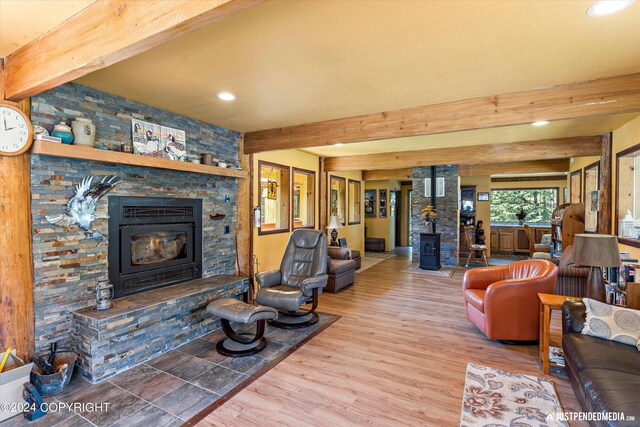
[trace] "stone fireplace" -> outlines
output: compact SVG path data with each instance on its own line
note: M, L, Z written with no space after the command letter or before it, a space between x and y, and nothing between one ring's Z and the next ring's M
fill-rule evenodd
M109 197L109 245L108 249L109 279L114 286L115 299L121 297L202 277L202 199L122 197Z
M215 279L235 272L235 224L237 220L237 178L42 155L31 155L31 217L33 236L34 302L36 351L46 351L51 342L59 342L59 348L77 348L81 358L79 367L85 377L98 381L220 327L217 320L206 316L203 307L207 300L225 295L234 296L245 292L248 285L239 278ZM110 147L131 142L131 118L137 118L186 130L188 158L195 158L205 151L232 164L237 164L239 133L75 84L65 84L32 97L32 123L51 130L55 123L82 115L92 119L96 126L97 143ZM135 206L132 210L119 214L126 218L124 226L113 232L107 219L92 222L94 231L107 236L108 240L88 239L77 226L65 227L50 224L45 216L61 214L79 182L89 176L99 177L115 174L123 181L102 198L96 207L96 215L119 217L110 210L110 205ZM89 308L95 303L95 288L98 281L112 277L111 251L122 243L114 244L111 239L125 229L133 231L125 237L135 240L135 246L129 243L129 266L123 269L122 280L140 274L159 275L158 264L165 264L162 268L181 265L182 272L164 270L166 281L146 282L142 294L139 289L123 288L124 298L116 299L114 309L96 313ZM155 203L123 204L124 199L151 200L164 199L161 209ZM106 342L84 341L88 332L97 332ZM165 228L144 229L151 216ZM184 205L184 201L196 199L196 203ZM178 286L155 287L162 283ZM188 230L196 231L191 238ZM213 221L212 216L224 217Z

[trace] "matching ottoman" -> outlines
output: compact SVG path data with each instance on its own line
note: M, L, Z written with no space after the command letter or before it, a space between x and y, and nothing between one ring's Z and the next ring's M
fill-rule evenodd
M328 282L325 290L331 293L335 293L340 289L354 283L355 279L355 261L351 260L331 259L329 264L328 277Z
M228 338L218 341L216 348L219 353L223 355L232 357L245 356L257 353L264 349L266 345L266 339L263 337L265 329L265 324L267 320L275 320L278 316L278 312L275 308L253 304L248 304L233 298L223 298L210 302L206 309L207 313L221 318L222 329ZM255 335L247 333L238 333L234 331L230 324L231 321L246 324L257 322Z
M380 252L384 252L385 250L385 239L383 238L374 238L368 237L366 238L365 239L365 251Z

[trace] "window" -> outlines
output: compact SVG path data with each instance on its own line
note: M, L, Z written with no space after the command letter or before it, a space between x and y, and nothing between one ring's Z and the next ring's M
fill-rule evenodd
M616 169L617 173L616 184L616 218L617 234L621 243L637 247L640 247L640 173L637 172L640 165L640 144L621 152L617 154Z
M337 215L342 225L346 225L346 179L341 177L331 176L330 179L330 191L329 196L330 200L329 207L330 208L329 215Z
M585 232L597 232L599 203L599 193L598 189L599 185L599 161L584 168L583 172L584 178L584 193L585 215Z
M259 229L259 234L264 234L284 232L289 232L289 208L290 202L289 171L289 167L271 163L259 161L259 191L261 214L261 225Z
M525 221L530 224L542 223L547 225L551 220L553 210L557 207L558 197L558 188L538 188L534 189L502 189L492 190L491 197L490 218L492 223L505 222L509 223L519 221L515 214L522 210L526 213L526 217Z
M349 201L349 225L357 224L361 224L361 209L362 205L361 200L362 195L361 190L361 182L356 180L349 179L348 183Z
M293 168L292 195L293 199L292 204L293 228L315 228L315 172L296 168Z

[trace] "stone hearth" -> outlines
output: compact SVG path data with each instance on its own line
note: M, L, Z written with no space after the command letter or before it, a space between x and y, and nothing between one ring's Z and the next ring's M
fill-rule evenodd
M180 284L129 296L116 300L113 309L97 312L90 307L73 311L73 335L74 347L79 356L78 371L81 375L93 383L99 382L129 368L133 367L209 333L220 327L220 320L205 313L206 305L213 300L226 297L234 297L246 293L249 288L249 282L247 278L225 275L202 279L198 279Z

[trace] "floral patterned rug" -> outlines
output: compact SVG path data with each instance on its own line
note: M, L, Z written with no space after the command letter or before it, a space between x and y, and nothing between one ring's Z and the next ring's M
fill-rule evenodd
M515 426L521 427L534 426L568 426L564 421L557 421L555 415L563 411L552 383L550 379L527 375L508 372L494 368L468 363L467 368L460 425L465 427L480 426Z

